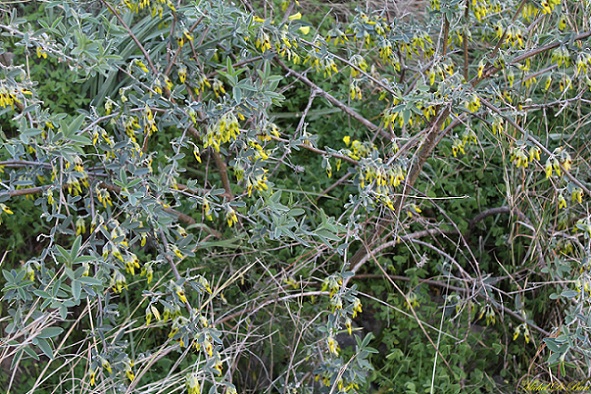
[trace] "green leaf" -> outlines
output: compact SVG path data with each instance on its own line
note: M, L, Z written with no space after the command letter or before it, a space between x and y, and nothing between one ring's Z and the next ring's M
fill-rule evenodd
M70 253L70 261L74 261L74 260L78 254L78 252L79 252L82 240L82 238L79 234L79 236L77 236L73 243L71 252Z
M83 276L79 278L76 280L86 285L95 286L100 286L103 284L101 280L94 278L86 276Z
M543 342L544 341L549 349L553 352L556 353L562 353L562 346L555 341L554 338L544 338Z
M72 290L72 294L75 300L80 300L81 296L81 282L78 280L72 280L71 285Z
M29 346L25 346L21 349L28 355L32 358L37 361L40 359L37 353Z
M37 337L37 347L51 360L53 360L54 356L54 354L50 344L50 342L45 339Z
M562 297L569 298L569 299L572 298L576 297L579 293L578 291L574 290L564 290L561 294Z
M59 335L64 331L63 328L59 327L46 327L35 337L40 338L51 338L55 337Z
M56 248L66 264L70 264L71 263L70 258L70 253L60 245L56 245Z

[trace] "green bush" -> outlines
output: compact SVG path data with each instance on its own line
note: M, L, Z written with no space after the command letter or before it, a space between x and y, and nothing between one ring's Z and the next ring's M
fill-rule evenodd
M409 9L376 2L373 8L299 1L253 4L249 2L142 0L80 2L50 1L0 5L0 138L0 235L2 275L0 383L9 392L98 392L187 393L505 392L558 378L564 386L583 382L588 361L589 259L591 224L586 201L589 191L588 101L590 96L589 6L585 1L435 1Z

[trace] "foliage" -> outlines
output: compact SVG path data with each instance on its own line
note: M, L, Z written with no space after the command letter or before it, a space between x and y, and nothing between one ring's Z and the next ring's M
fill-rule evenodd
M323 15L322 8L302 0L260 5L222 1L104 0L87 2L51 1L0 5L0 46L1 208L2 286L0 358L5 375L0 382L10 392L116 392L168 393L311 392L495 392L557 377L565 385L588 377L591 221L586 204L589 191L588 101L591 93L590 14L588 1L435 0L411 10L381 4Z

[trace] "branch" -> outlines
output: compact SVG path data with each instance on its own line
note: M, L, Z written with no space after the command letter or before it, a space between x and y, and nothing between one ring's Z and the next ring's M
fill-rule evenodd
M496 106L489 102L485 99L481 98L481 102L488 108L502 117L506 120L517 130L521 132L524 137L531 142L543 152L551 157L553 154L530 133L529 133L513 120L511 117L505 116L502 113ZM591 191L568 171L564 167L561 163L560 166L568 179L579 187L588 195L591 195ZM591 32L589 35L591 36Z
M220 153L214 150L211 150L216 166L220 174L222 184L225 190L225 195L230 202L234 197L232 192L230 183L229 178L227 172L227 166L223 159L222 159Z
M156 75L159 73L152 61L150 56L144 47L132 31L130 27L128 26L120 15L108 2L104 0L100 0L102 4L104 4L118 20L122 25L129 35L130 37L135 43L138 48L142 53L146 59L152 72Z
M328 152L321 149L319 149L307 144L297 144L298 148L299 147L324 156L327 155L345 161L354 165L358 165L358 161L353 159L348 156L342 155L341 154ZM284 143L288 145L291 143L289 140L283 139L279 137L271 136L273 140Z
M450 108L446 107L440 113L427 128L420 132L421 135L426 133L425 141L423 141L416 154L416 161L411 166L406 181L403 192L397 196L393 204L399 213L403 205L407 193L414 185L424 165L437 145L439 135L446 132L447 129L439 133L441 126L450 113ZM349 265L357 269L366 262L369 257L367 249L363 245L357 251L349 260ZM372 241L376 243L386 228L383 225L385 219L381 217L376 225L375 234Z
M320 96L324 98L350 116L372 131L379 131L383 137L390 139L392 136L383 129L379 127L359 114L353 109L349 107L321 88L304 75L288 67L284 62L277 58L277 62L284 70L288 72L288 75L293 75L299 80L307 85Z

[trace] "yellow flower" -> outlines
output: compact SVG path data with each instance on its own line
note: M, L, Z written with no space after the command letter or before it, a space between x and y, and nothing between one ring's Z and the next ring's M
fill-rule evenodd
M289 21L300 20L302 18L302 14L299 12L295 14L288 17Z
M546 178L547 179L551 177L553 172L553 165L551 160L549 158L546 162L545 168L545 172Z
M135 268L139 269L140 267L139 260L136 255L132 254L130 254L129 256L128 254L125 264L126 272L130 273L131 275L135 275Z
M200 163L202 162L202 160L200 156L200 152L198 147L195 146L194 150L193 151L194 156L197 162Z
M46 51L42 48L38 46L36 49L36 53L38 58L41 58L46 59L48 56Z
M580 188L575 188L572 192L571 196L571 200L574 202L582 203L583 194L583 190Z
M147 264L145 265L144 265L140 273L141 276L146 276L147 282L147 284L150 284L153 279L153 270L151 264Z
M201 394L201 389L199 381L198 376L195 372L190 374L186 375L185 380L186 378L186 385L188 394Z
M11 215L13 214L13 212L8 206L3 203L0 203L0 209L5 213Z
M135 63L143 72L148 73L149 71L146 65L140 60L138 60L136 59Z
M110 374L112 373L112 369L110 363L105 359L101 359L101 366Z
M356 317L358 313L362 313L362 306L361 301L357 298L356 297L353 303L353 310L352 317L354 318Z
M485 62L482 60L481 60L478 65L478 69L477 74L478 74L478 78L482 78L485 66Z
M113 292L117 294L121 293L123 289L127 289L127 284L125 276L118 271L115 271L112 278L111 279L111 285Z
M179 69L177 72L179 79L181 83L185 83L187 76L187 70L184 66L180 68Z
M562 209L567 207L567 203L566 200L562 194L561 193L558 197L558 209Z
M184 256L177 246L175 244L172 248L173 253L180 259L184 258Z
M340 351L337 341L331 336L329 336L327 340L327 345L330 353L335 354L333 355L338 356L339 354L339 349Z
M201 276L199 276L198 281L200 285L204 288L207 293L212 294L212 290L210 285L208 281L205 277Z
M89 375L89 382L90 386L94 386L95 384L96 374L96 370L91 369Z
M176 293L182 303L187 303L187 298L186 298L184 290L179 286L177 286L175 290Z
M238 219L236 214L234 210L231 208L230 207L226 214L226 220L228 224L229 227L231 227L235 224L238 223Z
M133 381L135 379L135 375L131 369L125 371L128 379L131 381Z
M309 34L310 30L310 26L302 26L298 29L302 34L306 35Z

